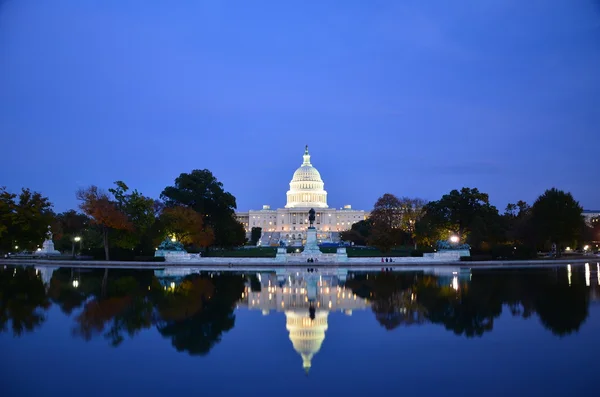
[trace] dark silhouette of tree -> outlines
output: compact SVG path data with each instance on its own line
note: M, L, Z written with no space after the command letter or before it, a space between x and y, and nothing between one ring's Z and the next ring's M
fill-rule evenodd
M251 232L250 244L252 245L256 245L260 239L260 238L262 234L262 228L260 227L252 227Z
M581 233L585 227L584 219L582 215L583 209L570 193L553 188L548 190L536 200L531 209L531 222L539 243L547 246L555 242L558 246L573 245L577 239L581 237Z
M385 253L389 252L394 247L403 244L408 236L407 232L403 229L403 211L401 201L394 195L387 193L377 200L369 217L372 225L371 234L368 240L369 245L373 246Z
M222 183L217 180L209 170L203 170L194 170L190 173L182 173L175 181L175 185L166 187L161 194L161 198L165 201L167 207L179 205L189 207L205 217L206 224L214 230L215 236L215 244L224 247L230 247L245 244L245 231L243 225L235 219L236 199L231 193L224 191Z
M501 239L503 233L501 219L497 209L489 203L489 197L486 193L482 193L477 189L463 188L459 191L455 189L437 201L429 202L423 209L424 213L416 226L416 238L423 243L432 245L435 241L448 239L450 235L458 235L462 241L477 247L484 243L493 243Z

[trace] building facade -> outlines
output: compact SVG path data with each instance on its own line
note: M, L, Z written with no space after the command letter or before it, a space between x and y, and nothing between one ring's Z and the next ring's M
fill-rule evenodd
M263 234L259 243L263 245L276 246L281 241L289 245L302 245L306 237L306 231L309 225L308 212L312 208L316 211L314 226L317 230L317 237L320 243L339 241L339 233L351 228L352 224L365 219L369 214L362 210L353 210L350 204L338 209L329 207L327 203L327 193L324 189L324 183L319 172L312 164L310 160L311 156L306 145L301 166L294 172L287 195L287 202L284 208L273 209L268 205L264 205L262 209L236 213L237 220L243 224L249 237L252 227L261 227Z

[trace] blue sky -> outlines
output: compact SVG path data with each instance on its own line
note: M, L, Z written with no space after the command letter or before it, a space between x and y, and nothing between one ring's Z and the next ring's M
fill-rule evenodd
M301 164L304 145L309 144L313 163L321 172L331 207L346 205L369 210L379 195L388 193L434 200L454 188L475 187L488 193L497 207L522 199L531 202L548 187L570 190L586 209L600 209L600 190L597 185L600 109L600 0L333 1L266 1L0 0L0 131L1 135L0 182L14 192L24 185L48 195L59 211L76 206L75 189L92 184L107 188L118 179L154 198L182 172L207 168L236 196L241 210L283 206L292 172Z

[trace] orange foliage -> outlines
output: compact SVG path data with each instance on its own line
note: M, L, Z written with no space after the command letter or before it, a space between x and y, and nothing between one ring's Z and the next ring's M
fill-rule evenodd
M107 228L126 230L132 230L133 226L124 213L120 211L108 195L97 187L93 185L86 189L81 189L77 191L77 198L83 202L79 205L83 212L92 218L92 222Z
M189 280L183 281L173 292L169 291L165 302L159 305L158 309L162 319L166 321L180 321L192 316L202 310L205 301L209 299L214 293L214 286L209 280L203 279L196 279L191 281Z
M164 209L162 216L169 234L174 235L180 241L185 244L190 244L201 247L206 247L211 245L214 241L214 232L209 226L205 225L203 216L189 207L179 206L169 207Z
M76 320L79 325L78 331L84 338L89 340L94 332L101 332L107 323L113 320L116 316L122 312L131 304L131 297L117 297L103 300L100 301L94 300L86 304L83 311L76 319Z

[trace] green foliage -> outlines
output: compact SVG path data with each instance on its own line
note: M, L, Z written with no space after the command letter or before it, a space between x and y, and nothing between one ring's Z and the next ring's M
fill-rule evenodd
M489 203L489 196L477 189L463 188L459 191L453 190L439 200L428 203L424 208L424 216L417 223L416 229L417 237L421 242L430 244L438 240L445 240L454 234L460 237L462 241L468 243L472 246L477 247L484 243L495 242L501 240L503 232L501 219L497 209Z
M115 181L116 188L107 189L114 197L118 209L125 214L133 227L131 230L120 230L113 234L113 239L116 245L122 248L135 248L139 246L143 240L143 236L147 235L156 221L157 215L154 200L141 194L136 190L130 191L128 186L123 181Z
M54 219L54 214L52 211L52 205L47 197L42 196L41 193L31 191L31 190L24 187L18 195L10 193L3 187L0 187L0 249L7 251L13 250L15 246L19 246L19 250L35 250L44 241L48 226L52 224Z

